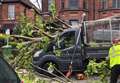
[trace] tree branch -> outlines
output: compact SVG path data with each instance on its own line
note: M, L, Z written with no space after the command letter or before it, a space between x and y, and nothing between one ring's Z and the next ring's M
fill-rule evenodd
M55 17L56 19L66 26L70 28L72 28L72 26L60 19L61 18Z
M34 41L42 40L42 38L34 38L25 36L19 35L10 35L10 37L21 38L21 39L25 39L29 40Z
M34 26L34 28L38 30L43 34L48 37L52 39L54 39L54 36L51 35L45 32L38 28L39 27Z

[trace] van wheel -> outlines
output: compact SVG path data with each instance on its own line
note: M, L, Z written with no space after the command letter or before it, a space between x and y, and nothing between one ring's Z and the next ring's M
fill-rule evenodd
M89 60L87 59L86 59L83 61L84 65L84 72L87 68L88 63L89 65Z

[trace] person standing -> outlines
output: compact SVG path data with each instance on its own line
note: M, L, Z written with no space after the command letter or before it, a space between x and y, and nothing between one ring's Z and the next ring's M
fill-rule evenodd
M120 39L114 39L113 42L113 44L109 51L109 52L110 66L111 70L110 83L117 83L117 80L120 74Z

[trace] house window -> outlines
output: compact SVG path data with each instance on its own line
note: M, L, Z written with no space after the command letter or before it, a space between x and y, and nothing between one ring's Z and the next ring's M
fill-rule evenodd
M70 20L69 22L72 27L75 28L79 28L79 21L77 20Z
M112 0L112 7L115 8L120 8L120 0Z
M8 5L8 19L15 19L15 5Z
M107 9L108 7L108 0L101 0L101 9Z
M79 3L78 5L79 1L77 0L69 0L69 9L78 9L78 7Z

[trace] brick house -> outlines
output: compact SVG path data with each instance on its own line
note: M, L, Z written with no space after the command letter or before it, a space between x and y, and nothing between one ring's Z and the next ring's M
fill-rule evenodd
M0 0L0 27L1 31L7 28L10 28L12 30L13 27L14 29L15 25L19 22L17 22L19 18L20 15L23 14L31 19L31 21L34 21L35 20L35 16L40 14L40 11L28 0Z
M55 0L56 7L57 9L57 13L58 17L70 24L75 26L78 25L79 21L80 23L80 18L82 14L82 13L86 13L86 20L94 20L106 17L111 16L115 14L120 14L120 0ZM49 9L50 3L53 1L51 0L42 0L42 12L49 12Z

